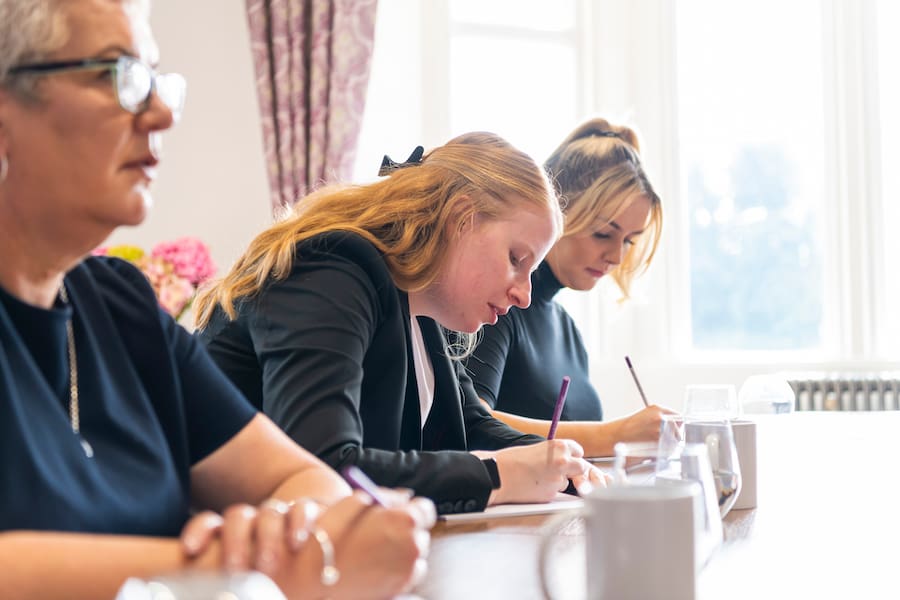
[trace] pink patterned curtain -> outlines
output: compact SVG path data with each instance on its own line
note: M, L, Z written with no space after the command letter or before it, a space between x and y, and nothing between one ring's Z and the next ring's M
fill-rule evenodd
M256 77L273 211L288 206L323 183L350 179L368 83L377 0L246 0L253 58Z

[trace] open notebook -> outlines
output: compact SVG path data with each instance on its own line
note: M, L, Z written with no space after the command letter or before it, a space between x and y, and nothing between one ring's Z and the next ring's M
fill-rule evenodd
M583 499L573 496L559 493L554 499L546 503L512 504L507 504L491 506L480 512L475 512L441 515L438 519L450 522L466 522L490 519L551 513L569 510L575 510L583 507Z

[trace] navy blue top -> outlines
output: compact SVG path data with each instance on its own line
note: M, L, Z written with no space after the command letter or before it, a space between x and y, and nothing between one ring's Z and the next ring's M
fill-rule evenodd
M264 410L292 438L336 469L355 463L379 485L407 487L434 500L440 513L483 510L492 488L490 475L482 462L467 450L492 450L542 441L541 437L522 434L492 417L479 401L461 364L448 358L442 334L436 321L422 317L417 318L434 372L434 403L422 428L417 384L413 365L408 297L395 286L383 257L372 244L355 234L337 232L318 236L299 244L293 268L286 278L272 281L258 294L240 302L233 322L219 308L200 335L216 362L255 406Z
M543 262L532 276L532 304L526 309L513 308L492 327L484 327L482 338L466 365L479 396L496 410L537 419L551 419L563 376L570 376L571 380L561 420L602 420L603 414L600 398L590 381L588 356L578 329L571 317L554 298L562 286L547 263Z
M89 258L66 275L65 283L70 303L46 310L23 303L0 288L0 453L3 459L0 474L0 530L27 529L162 536L177 536L189 515L191 466L224 444L250 421L256 412L210 360L204 349L192 336L158 308L155 295L146 278L133 265L119 259ZM77 359L81 433L94 449L94 456L88 459L70 425L66 322L72 315Z

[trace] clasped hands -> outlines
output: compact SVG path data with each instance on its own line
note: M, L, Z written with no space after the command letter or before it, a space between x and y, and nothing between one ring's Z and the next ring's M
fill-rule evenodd
M209 510L195 515L182 529L181 540L186 556L196 560L209 551L217 550L219 567L229 571L257 570L271 577L288 597L327 595L332 598L386 598L407 590L425 576L430 538L429 529L435 524L436 514L432 501L399 491L383 490L390 507L376 506L367 494L359 491L329 507L305 498L287 502L271 498L256 506L241 504L231 506L220 515Z

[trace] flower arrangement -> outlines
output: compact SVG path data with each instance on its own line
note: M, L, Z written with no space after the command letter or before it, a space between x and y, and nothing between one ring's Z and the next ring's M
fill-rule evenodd
M206 245L196 238L184 237L170 242L161 242L155 245L148 255L141 247L129 245L121 245L99 248L94 251L94 255L118 257L133 263L147 276L157 296L160 306L177 320L182 316L190 306L198 287L214 275L216 268Z

